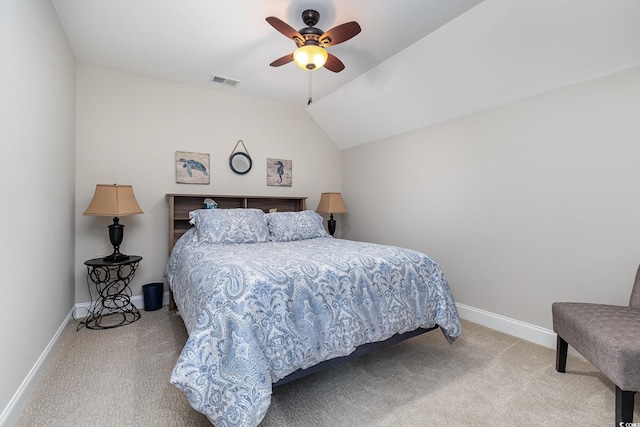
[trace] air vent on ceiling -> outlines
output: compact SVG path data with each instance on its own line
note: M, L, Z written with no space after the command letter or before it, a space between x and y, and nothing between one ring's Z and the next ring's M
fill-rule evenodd
M240 81L231 79L224 77L213 75L210 79L211 82L220 84L232 87L237 87L240 83Z

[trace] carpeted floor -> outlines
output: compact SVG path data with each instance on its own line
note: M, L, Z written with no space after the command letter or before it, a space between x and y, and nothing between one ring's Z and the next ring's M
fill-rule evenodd
M504 426L605 426L614 424L614 386L586 361L569 356L566 375L555 372L555 351L464 321L462 336L450 346L439 331L434 331L329 370L275 389L270 409L261 426ZM168 377L187 336L181 318L164 309L153 312L142 312L142 318L136 323L115 329L98 331L69 327L56 359L17 423L19 427L94 426L210 426L208 420L189 406L183 394L168 383Z

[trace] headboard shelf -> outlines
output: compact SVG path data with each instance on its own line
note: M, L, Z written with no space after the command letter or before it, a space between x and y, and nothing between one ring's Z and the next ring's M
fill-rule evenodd
M203 194L165 194L169 204L169 251L172 249L175 243L191 226L189 223L189 212L204 208L204 198L211 198L218 204L218 208L222 209L245 208L255 208L268 212L272 209L279 211L301 211L306 209L306 197L266 196L217 195Z

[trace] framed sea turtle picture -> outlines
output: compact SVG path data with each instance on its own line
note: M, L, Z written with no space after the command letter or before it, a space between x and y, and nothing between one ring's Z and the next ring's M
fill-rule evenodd
M193 184L210 184L210 158L209 154L188 152L180 151L176 151L175 155L176 173L176 183Z
M292 161L290 160L277 159L273 158L267 158L267 186L279 186L292 187Z

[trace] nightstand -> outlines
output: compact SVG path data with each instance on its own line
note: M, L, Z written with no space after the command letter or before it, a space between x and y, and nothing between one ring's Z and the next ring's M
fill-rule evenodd
M128 259L117 261L106 261L102 257L88 260L83 263L87 266L87 283L91 294L91 283L93 283L98 294L97 302L89 309L89 313L82 323L89 329L109 329L129 324L138 320L141 316L140 311L131 303L131 291L128 285L134 276L142 256L129 256Z

